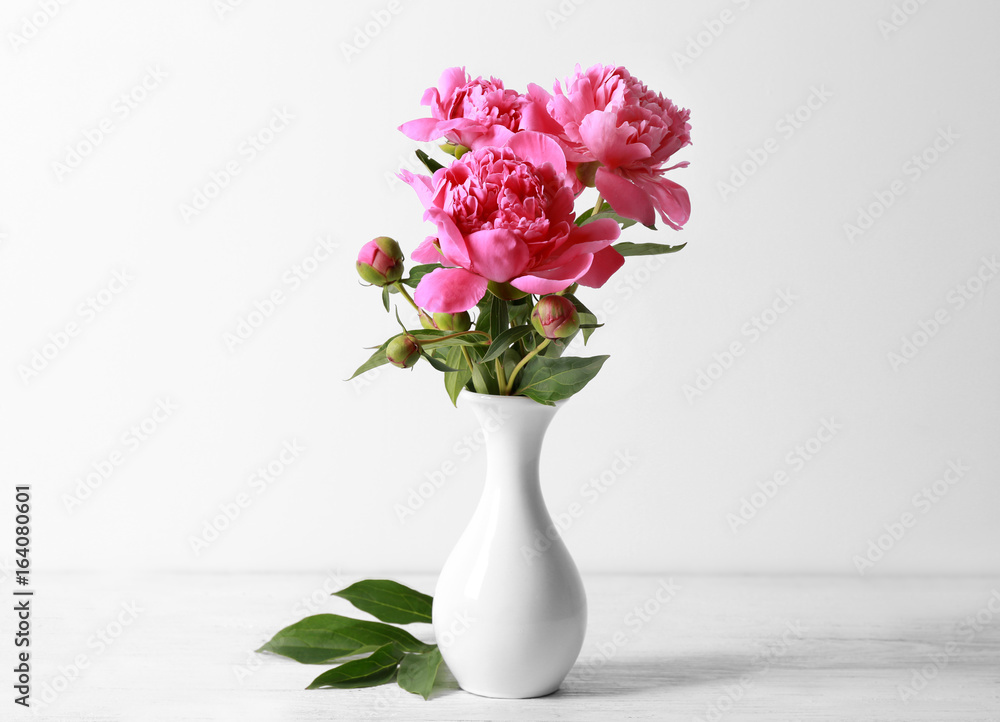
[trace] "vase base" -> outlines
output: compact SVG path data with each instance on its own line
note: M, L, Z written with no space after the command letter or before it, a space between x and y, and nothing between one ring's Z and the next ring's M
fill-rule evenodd
M487 688L469 687L460 684L459 687L465 691L480 697L496 699L528 699L544 697L552 694L559 690L560 684L555 686L538 692L532 691L527 692L507 691Z

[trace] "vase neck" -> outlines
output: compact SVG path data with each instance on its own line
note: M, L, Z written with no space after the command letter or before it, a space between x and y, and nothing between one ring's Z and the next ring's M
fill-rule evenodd
M487 456L487 487L498 485L537 486L539 461L545 433L559 407L540 404L524 397L512 397L475 394L463 394L463 399L472 409L483 431Z

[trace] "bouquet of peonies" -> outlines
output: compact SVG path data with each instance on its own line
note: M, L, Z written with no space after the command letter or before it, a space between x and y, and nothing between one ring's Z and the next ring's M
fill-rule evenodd
M411 254L417 265L404 272L404 256L396 240L380 236L361 247L356 270L364 281L382 288L382 303L389 312L391 294L397 294L416 310L422 329L403 329L376 349L354 376L386 363L409 369L421 359L444 373L445 385L453 404L462 388L480 394L523 395L546 405L570 396L587 384L608 357L579 358L562 354L578 332L585 343L600 323L577 296L578 286L601 287L624 263L625 257L676 252L685 245L616 243L621 231L638 222L654 230L656 218L679 231L691 215L687 191L665 175L688 162L670 164L673 154L690 143L689 112L651 90L622 67L596 65L554 85L553 94L532 83L526 95L505 88L499 79L471 78L463 68L449 68L421 99L433 116L404 123L399 130L415 141L444 140L440 148L452 158L446 166L417 151L430 176L401 171L398 176L413 188L435 230ZM576 200L592 186L597 192L596 201L577 214Z

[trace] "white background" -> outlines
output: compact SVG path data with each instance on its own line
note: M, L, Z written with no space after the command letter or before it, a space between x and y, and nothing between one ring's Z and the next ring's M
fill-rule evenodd
M883 555L866 573L1000 573L999 279L970 285L980 292L959 307L958 294L997 252L998 5L985 1L877 2L507 2L502 11L462 2L335 3L246 1L229 10L213 1L51 3L9 0L0 12L0 164L0 433L4 484L33 484L35 564L42 569L340 569L362 574L439 570L478 498L485 458L464 439L476 429L470 411L451 407L435 371L384 369L355 384L343 381L394 328L373 290L358 285L353 266L357 248L375 235L392 235L410 252L427 232L411 190L391 178L416 147L395 126L425 114L418 100L446 66L461 65L518 89L569 75L575 64L618 63L692 112L693 144L677 157L692 165L672 175L691 192L694 216L683 232L630 229L625 240L689 244L654 270L635 258L603 289L582 296L607 321L585 352L612 354L599 377L560 412L549 432L543 462L544 491L554 516L581 505L564 536L582 571L803 572L859 574L859 558L882 536ZM293 441L305 450L261 494L249 477ZM275 289L286 299L235 349L224 340ZM197 216L181 212L233 160L242 170ZM239 150L277 111L294 116L253 159ZM338 246L296 289L283 280L313 252L320 237ZM191 545L241 493L250 501L207 547ZM122 462L80 503L69 503L81 480L117 452ZM123 270L135 279L93 316L79 309ZM36 374L23 371L71 322L78 332ZM57 167L107 117L111 127L74 169ZM177 407L141 441L130 435L161 400ZM839 430L798 462L788 459L831 418ZM879 218L853 239L844 227L872 205ZM907 513L912 523L897 541L883 535ZM795 296L783 314L769 311L781 291ZM779 471L788 473L783 487L759 491ZM756 337L747 324L763 316L771 324ZM921 347L903 364L904 336ZM968 469L942 483L950 462ZM583 487L604 475L613 485Z

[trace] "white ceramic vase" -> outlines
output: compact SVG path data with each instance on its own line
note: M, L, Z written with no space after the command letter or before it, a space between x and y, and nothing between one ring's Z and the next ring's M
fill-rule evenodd
M562 402L547 407L527 398L475 394L463 391L458 406L472 408L486 437L487 471L481 499L468 525L442 569L434 595L433 626L444 660L462 688L480 696L507 698L528 698L554 693L579 656L586 628L586 598L579 572L551 520L540 489L539 462L545 431Z

